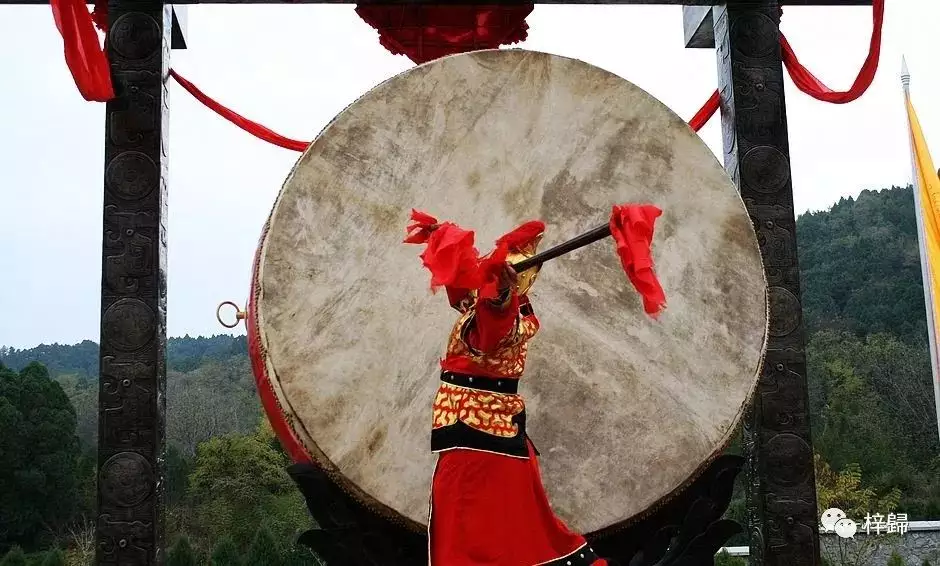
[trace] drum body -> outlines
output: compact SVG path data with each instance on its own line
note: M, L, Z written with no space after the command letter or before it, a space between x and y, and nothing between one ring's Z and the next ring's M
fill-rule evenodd
M631 521L680 489L726 447L758 379L767 336L766 282L753 226L735 187L706 145L678 116L638 87L612 74L577 60L522 50L494 50L447 57L406 71L373 89L338 115L302 155L277 198L257 251L248 320L252 359L265 409L281 441L295 460L310 460L323 467L341 487L379 513L420 529L427 523L429 489L436 456L430 452L431 406L438 383L440 358L456 315L443 295L431 295L417 247L401 244L412 206L476 231L478 248L486 253L496 238L527 219L546 221L545 249L607 221L613 203L651 203L661 208L652 251L669 306L657 321L644 315L640 297L624 275L609 239L547 263L530 295L543 329L530 345L528 368L519 388L528 405L528 432L540 450L544 482L557 515L575 529L586 534Z

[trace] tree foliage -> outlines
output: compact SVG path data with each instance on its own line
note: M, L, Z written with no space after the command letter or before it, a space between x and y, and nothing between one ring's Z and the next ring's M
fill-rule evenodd
M228 535L224 535L216 544L211 555L211 566L241 566L241 556L232 538Z
M195 554L187 536L183 535L178 538L167 554L166 562L166 566L196 566L196 559Z
M31 549L41 542L41 537L60 526L69 518L78 501L76 481L79 446L75 433L76 421L75 412L61 387L51 379L43 366L32 362L17 374L0 365L0 444L0 484L3 488L0 492L0 552L15 543Z
M47 552L40 566L66 566L66 561L64 553L59 548L54 548Z
M281 550L270 530L263 525L258 531L249 549L244 566L284 566L284 562Z
M26 556L21 547L17 546L13 546L4 556L0 561L0 566L27 566Z

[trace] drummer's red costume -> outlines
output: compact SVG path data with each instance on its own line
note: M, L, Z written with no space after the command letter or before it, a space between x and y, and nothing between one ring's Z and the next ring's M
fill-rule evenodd
M429 244L422 258L432 273L432 286L444 286L451 304L460 314L447 343L438 392L434 400L431 447L439 456L432 483L429 544L430 566L605 566L609 563L596 555L582 536L571 531L553 512L543 486L536 451L526 432L525 404L517 389L525 368L528 341L539 331L539 322L526 294L537 273L536 267L521 273L516 284L499 284L497 274L509 262L533 256L545 228L541 222L526 223L497 241L496 251L481 260L473 246L473 234L451 224L440 224L432 217L416 212L408 242Z

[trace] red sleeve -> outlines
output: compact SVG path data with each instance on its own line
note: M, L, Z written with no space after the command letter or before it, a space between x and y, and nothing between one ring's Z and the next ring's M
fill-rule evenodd
M473 325L468 334L467 339L471 347L482 352L492 352L499 344L506 337L515 329L519 313L519 297L513 292L507 305L500 307L487 300L481 300L477 302Z

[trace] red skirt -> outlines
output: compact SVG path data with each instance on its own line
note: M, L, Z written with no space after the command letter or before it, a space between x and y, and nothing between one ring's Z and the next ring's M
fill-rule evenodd
M586 545L585 539L572 531L554 515L543 487L537 457L531 443L527 441L529 458L525 459L465 449L455 449L441 453L435 470L432 487L430 528L430 566L534 566L568 556ZM593 566L606 566L606 560L596 560Z

